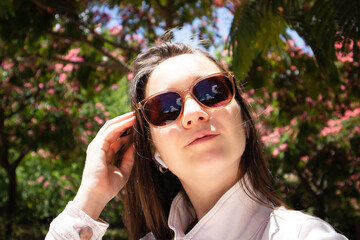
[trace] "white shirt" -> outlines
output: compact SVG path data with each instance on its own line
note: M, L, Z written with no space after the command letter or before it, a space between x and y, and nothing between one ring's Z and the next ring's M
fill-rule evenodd
M170 211L168 220L168 224L175 234L174 240L217 240L221 239L232 240L238 239L253 240L288 240L292 239L321 240L343 240L348 238L338 233L326 222L316 217L308 215L298 211L288 210L282 207L274 210L258 203L251 199L244 191L240 184L237 183L223 195L211 210L202 218L197 223L188 233L184 233L196 217L194 209L187 204L184 194L180 192L173 200ZM91 240L97 240L102 238L109 224L102 221L96 221L69 202L65 209L51 224L45 240L75 239L80 240L79 232L92 232ZM150 233L142 238L142 240L155 240L154 234Z
M238 239L255 240L282 239L286 240L291 239L312 239L317 240L324 239L337 239L342 240L347 238L339 234L327 223L319 218L308 215L298 211L288 210L282 207L275 210L264 206L251 199L245 192L239 183L237 183L223 195L211 210L202 218L197 223L188 233L184 233L195 218L195 212L193 208L188 205L183 193L179 193L174 199L171 206L168 222L169 227L175 232L174 240L201 240L222 239L233 240ZM151 232L142 239L145 240L155 240Z

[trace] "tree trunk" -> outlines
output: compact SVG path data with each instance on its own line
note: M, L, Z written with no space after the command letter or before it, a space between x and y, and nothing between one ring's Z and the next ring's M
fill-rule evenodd
M323 194L319 194L321 195L318 195L317 199L317 203L316 216L317 216L322 219L325 219L326 216L325 207L324 195Z
M15 220L16 202L16 166L10 164L6 170L8 177L9 181L8 188L8 197L7 210L6 208L7 213L6 230L5 236L9 239L10 239L13 231L13 224Z

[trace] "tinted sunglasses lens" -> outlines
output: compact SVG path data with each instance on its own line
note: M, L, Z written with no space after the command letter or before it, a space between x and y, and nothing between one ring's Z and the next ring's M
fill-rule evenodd
M167 92L153 97L146 102L144 106L144 111L145 115L149 122L156 126L163 126L169 124L178 118L179 114L180 115L182 103L179 94L172 92Z
M194 96L204 105L208 107L220 107L225 105L229 103L233 97L234 91L233 86L231 81L228 77L219 75L221 76L214 76L204 79L200 81L194 86L193 91Z

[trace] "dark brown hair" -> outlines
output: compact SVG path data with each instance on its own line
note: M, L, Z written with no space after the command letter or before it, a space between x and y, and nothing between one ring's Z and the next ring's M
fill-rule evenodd
M135 161L132 173L124 189L124 202L125 206L124 221L130 233L132 239L139 239L151 231L157 239L171 239L174 233L168 226L167 222L171 203L176 194L183 189L181 184L177 177L169 171L164 174L159 171L153 159L153 156L155 148L151 139L149 126L137 108L137 103L144 99L146 86L149 77L156 67L161 63L167 59L184 54L202 54L215 63L220 69L225 70L219 63L207 53L197 48L193 48L183 43L166 42L153 46L143 53L139 54L133 63L134 77L132 81L130 91L132 108L136 116L136 121L134 127L134 144L136 151L135 156ZM246 174L248 178L247 182L241 181L248 195L256 201L264 205L271 207L282 205L281 201L273 191L270 174L268 169L267 162L263 157L261 147L257 133L247 105L242 98L240 94L241 90L237 88L235 96L236 101L241 107L243 121L247 123L249 127L249 136L246 147L239 165L239 180Z

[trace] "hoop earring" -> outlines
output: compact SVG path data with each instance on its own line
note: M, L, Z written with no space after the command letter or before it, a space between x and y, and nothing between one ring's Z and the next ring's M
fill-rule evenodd
M155 152L154 157L156 161L159 165L158 166L159 171L162 173L166 173L168 170L168 168L165 163L161 158L159 154L157 152L156 154Z
M168 168L164 167L160 164L159 163L158 168L161 173L166 173L168 170Z

